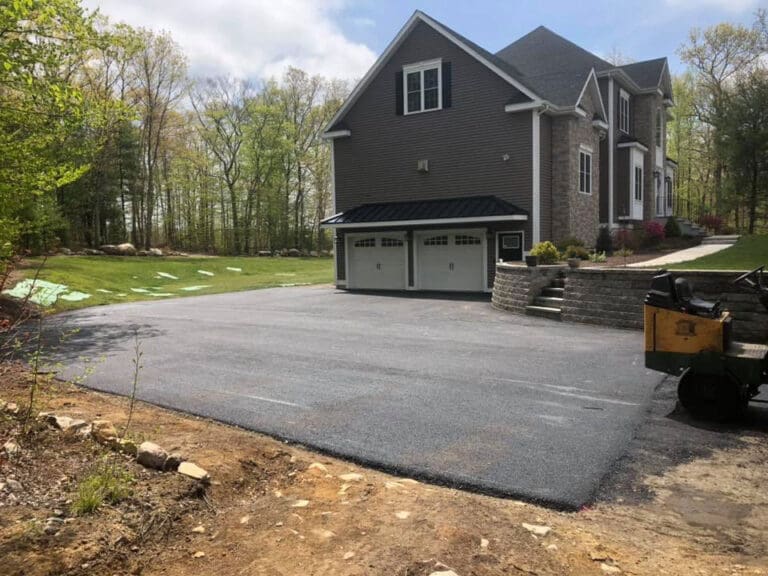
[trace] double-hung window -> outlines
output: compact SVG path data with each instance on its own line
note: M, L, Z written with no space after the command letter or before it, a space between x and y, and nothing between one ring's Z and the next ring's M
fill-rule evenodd
M583 148L581 148L579 152L579 192L587 194L592 194L592 155L590 150Z
M442 109L442 73L440 60L435 60L418 64L408 65L403 68L404 94L404 109L406 114Z
M630 95L621 88L619 91L619 129L623 132L629 134L630 130Z
M637 201L642 201L643 197L643 168L639 166L635 166L634 169L635 176L634 179L634 199Z
M655 137L655 142L657 147L662 147L663 135L663 129L662 112L660 108L656 114Z

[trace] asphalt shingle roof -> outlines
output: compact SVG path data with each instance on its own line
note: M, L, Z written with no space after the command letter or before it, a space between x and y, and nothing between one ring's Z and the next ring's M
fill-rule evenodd
M666 58L658 58L658 59L643 61L620 66L619 68L629 75L641 88L654 88L658 86L660 81Z
M323 225L386 223L387 222L421 220L464 218L483 218L496 216L527 215L526 211L495 196L481 196L477 197L466 197L421 201L412 201L364 204L351 209L343 213L324 220Z

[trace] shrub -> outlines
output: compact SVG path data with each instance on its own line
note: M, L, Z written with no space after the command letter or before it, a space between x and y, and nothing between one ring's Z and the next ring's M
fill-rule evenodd
M589 255L589 260L594 263L597 263L606 262L607 259L606 252L599 252L595 251Z
M584 247L584 242L576 237L567 237L555 243L557 248L560 252L565 252L568 247Z
M583 246L575 245L570 245L566 247L563 253L563 258L578 258L582 260L587 260L589 257L589 252Z
M681 230L676 218L670 215L667 220L664 228L665 238L672 238L681 236Z
M660 222L652 220L643 221L644 243L651 246L657 245L665 239L665 228Z
M718 216L710 214L704 214L699 219L699 224L704 227L713 231L716 233L719 233L722 227L723 223L722 219Z
M560 254L555 245L550 240L536 244L531 250L530 255L537 256L540 264L553 264L560 260Z
M596 242L596 251L604 253L609 254L613 252L613 245L610 230L608 226L600 226Z
M613 245L619 249L624 249L626 248L633 249L637 248L640 242L637 234L633 230L626 228L621 228L614 231Z

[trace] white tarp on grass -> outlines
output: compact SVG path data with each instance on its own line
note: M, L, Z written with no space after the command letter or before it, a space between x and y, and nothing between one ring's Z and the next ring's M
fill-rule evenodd
M197 271L199 274L211 277L215 275L213 272L202 270L197 270Z
M182 287L181 290L191 292L200 290L211 287L210 285L196 285L194 286Z
M156 272L157 276L168 279L174 280L178 280L179 278L169 273L163 272Z
M2 292L12 297L24 300L28 297L29 301L44 307L52 306L60 296L63 300L74 301L79 301L89 298L90 294L75 291L71 291L67 285L59 284L42 280L25 279L16 284L12 289L8 289Z

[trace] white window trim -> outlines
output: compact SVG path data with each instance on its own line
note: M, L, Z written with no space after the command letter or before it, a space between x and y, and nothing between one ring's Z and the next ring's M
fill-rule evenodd
M593 192L593 149L585 145L580 145L579 150L579 161L578 170L579 178L578 193L591 196ZM588 191L586 191L581 189L581 157L582 153L590 158L589 182Z
M630 185L631 219L638 220L642 220L644 216L644 205L645 193L644 186L646 177L644 163L644 157L643 153L636 149L630 149L631 161ZM640 168L642 179L640 183L640 189L641 197L639 200L635 198L636 180L636 168Z
M620 88L619 91L619 130L626 134L630 134L630 127L631 123L630 110L631 109L630 102L630 97L629 93L624 90ZM622 124L622 112L623 102L626 102L626 129Z
M403 115L409 115L437 111L442 109L443 94L442 71L442 59L437 59L433 60L420 62L403 66ZM423 71L437 68L438 107L424 110L424 93L425 95L423 76ZM420 110L414 111L408 111L408 87L407 83L408 73L420 72L420 95L421 99L420 106Z

